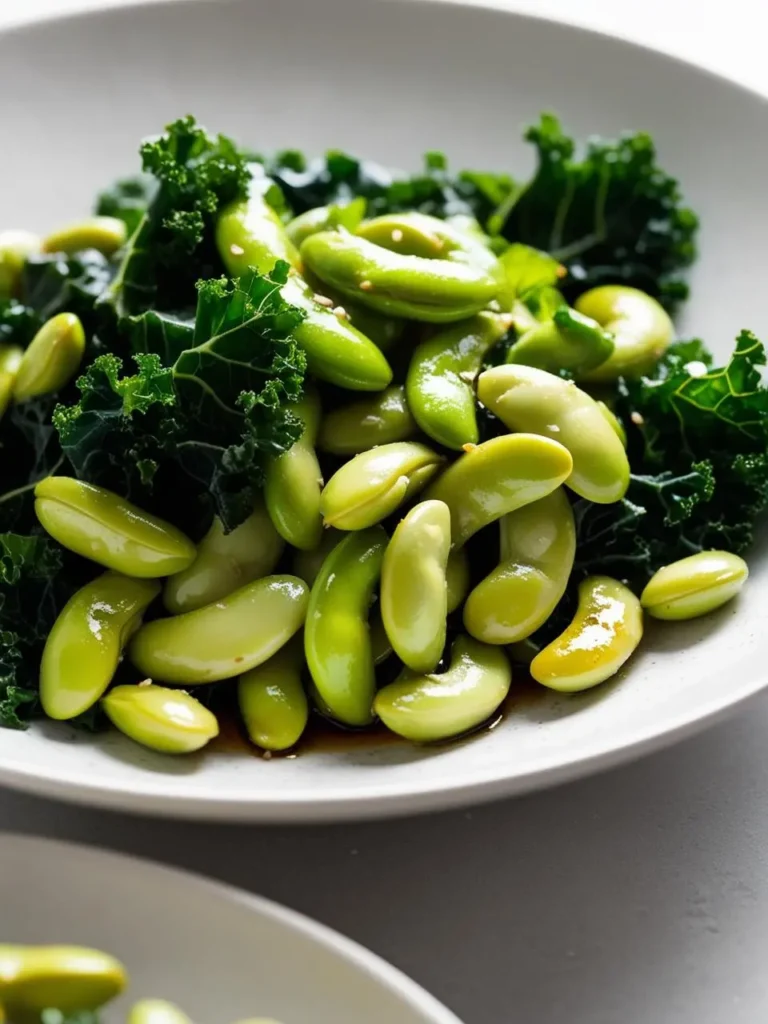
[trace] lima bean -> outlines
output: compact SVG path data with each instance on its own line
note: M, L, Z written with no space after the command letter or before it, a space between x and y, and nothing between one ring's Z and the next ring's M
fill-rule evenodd
M272 460L267 464L264 493L267 509L276 530L293 547L310 551L318 545L324 527L320 511L320 499L322 487L322 474L315 452L315 448L321 413L319 400L315 392L309 392L291 410L303 423L302 436L285 452Z
M415 442L396 442L361 453L342 466L330 479L322 492L320 508L325 524L341 530L360 530L378 523L424 486L439 468L442 458L426 446Z
M481 528L522 506L542 498L557 488L571 474L572 460L568 450L557 442L534 434L503 435L471 447L449 467L426 492L425 498L444 501L450 509L453 546L458 549Z
M687 620L706 614L720 607L739 593L748 577L749 571L746 562L737 555L723 551L711 550L701 552L678 560L659 569L645 587L641 595L641 604L653 618L667 620Z
M626 586L609 577L596 576L585 579L579 586L577 611L571 623L564 632L539 652L529 665L532 678L546 687L562 692L577 692L594 686L605 681L616 673L636 649L642 637L643 627L642 609L638 599Z
M342 531L329 528L324 530L323 534L317 547L310 551L304 551L297 549L293 551L292 568L294 574L307 583L308 587L312 587L327 556L347 535Z
M385 314L436 323L455 321L471 316L483 309L495 296L498 290L498 281L487 271L453 261L398 254L359 237L339 232L321 232L306 239L301 248L301 258L320 279L343 294Z
M612 503L620 500L628 488L630 471L627 456L620 439L593 399L573 383L537 368L520 365L507 364L486 370L478 379L478 399L511 430L528 431L557 440L568 449L573 459L573 470L567 481L568 486L582 497L597 503Z
M0 233L0 299L8 298L17 294L21 283L23 269L28 256L40 251L41 241L38 236L30 232L19 230L7 230Z
M258 499L249 518L230 533L225 533L220 519L215 517L210 529L197 546L196 557L188 568L171 576L166 580L163 593L163 602L171 615L192 611L225 597L237 589L272 572L280 558L284 548L284 542L274 527L262 500Z
M278 260L284 260L297 270L301 267L298 250L292 243L278 214L268 203L263 193L255 188L248 199L231 204L222 211L216 223L216 244L230 277L241 277L254 268L259 274L268 274Z
M318 438L318 447L323 451L339 455L355 455L377 446L409 439L417 432L417 427L406 400L405 388L401 385L393 385L380 393L334 410L327 414L322 421Z
M298 742L307 724L309 713L309 707L301 676L304 663L302 638L294 638L267 661L243 674L238 681L238 701L241 717L249 737L254 744L266 750L279 751L290 749Z
M474 381L490 348L504 337L511 324L510 317L486 311L439 332L416 346L410 361L406 383L407 398L414 417L420 428L433 439L451 449L461 449L464 444L477 442L479 437L477 423Z
M85 334L81 323L76 315L69 313L60 313L47 321L35 335L23 355L15 373L13 389L14 400L18 403L40 395L56 392L71 380L79 368L85 349Z
M135 685L121 685L114 688L102 699L102 706L108 718L117 729L142 746L162 753L179 754L196 752L218 735L219 727L215 716L202 704L183 690L172 689L150 683Z
M384 554L381 578L381 612L385 630L395 652L407 667L418 673L432 672L440 660L446 640L447 596L446 570L451 544L451 525L449 508L444 502L432 500L419 503L399 522Z
M368 619L374 588L378 581L388 536L380 526L351 533L328 555L312 588L304 633L306 659L323 711L348 726L365 726L372 721L372 707L375 690L374 663Z
M357 229L357 235L391 252L429 259L445 259L466 264L485 271L496 277L500 276L499 261L489 247L485 238L479 240L473 232L460 227L455 223L415 211L405 211L385 214L363 222Z
M333 230L341 227L353 233L357 230L365 215L366 203L364 197L358 197L348 202L312 208L293 218L286 226L285 230L289 239L298 250L305 239L311 235L326 230Z
M509 692L512 675L509 661L501 648L482 644L466 636L459 636L452 645L450 667L446 672L438 674L416 675L407 670L394 682L384 687L375 696L374 711L391 731L416 742L433 742L459 735L482 724L497 710Z
M627 436L626 431L622 423L619 419L606 403L598 399L597 404L600 411L604 417L616 434L624 448L627 449Z
M23 358L24 350L20 346L11 344L0 344L0 373L8 374L12 377L16 374Z
M640 290L624 286L606 285L586 291L576 301L576 310L595 320L614 337L614 350L610 358L596 368L580 375L582 380L597 381L611 381L621 376L638 377L650 371L666 350L674 337L674 327L668 314L656 300Z
M71 478L53 476L42 480L35 488L35 512L41 524L52 537L65 547L108 568L129 576L148 578L170 575L183 570L193 563L196 551L191 541L172 525L146 513L111 491Z
M77 946L30 946L3 944L0 948L0 1005L4 1008L13 1024L23 1024L27 1021L39 1021L41 1013L49 1007L59 1008L65 1015L85 1010L95 1010L118 995L128 982L125 968L113 957L99 951Z
M291 575L274 575L250 583L217 602L172 618L160 619L145 625L136 633L129 647L129 655L134 665L147 677L171 684L188 685L212 682L236 676L266 661L300 629L305 618L309 596L305 582Z
M504 516L500 521L500 564L472 590L464 607L464 626L473 637L486 643L499 644L513 644L528 637L546 621L563 595L573 566L576 547L576 536L572 507L564 491L561 487L545 497Z
M179 1007L168 1001L157 999L143 999L134 1004L127 1015L126 1024L192 1024L190 1019Z
M566 370L577 376L604 364L614 350L613 336L602 329L597 322L564 305L555 311L551 320L538 324L525 332L509 350L506 361L535 367L555 373Z
M43 709L48 717L58 720L70 719L86 711L103 695L117 670L124 646L139 626L144 612L160 591L160 585L154 580L136 579L108 571L77 591L64 607L55 622L45 644L40 668L40 698Z
M127 230L124 221L118 218L106 216L93 216L82 221L70 224L46 236L42 242L42 251L46 253L64 253L69 255L89 249L97 250L107 257L113 254L126 242Z

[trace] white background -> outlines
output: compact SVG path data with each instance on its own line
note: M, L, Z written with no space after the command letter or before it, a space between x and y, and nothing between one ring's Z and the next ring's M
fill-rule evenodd
M294 906L356 938L407 971L472 1024L757 1024L768 1020L768 696L754 701L738 718L676 748L621 770L547 793L479 809L407 821L319 828L277 828L192 826L99 814L0 792L0 826L98 843L198 869ZM564 18L619 34L692 59L768 93L762 0L733 0L708 10L687 0L540 0L516 0L515 8ZM89 3L64 0L25 0L24 4L0 5L0 24Z

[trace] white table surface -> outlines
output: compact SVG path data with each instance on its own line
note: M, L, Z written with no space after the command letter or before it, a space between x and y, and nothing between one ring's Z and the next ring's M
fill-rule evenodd
M465 812L384 823L305 828L214 827L160 822L92 812L0 791L0 827L105 845L195 869L282 901L354 937L408 972L472 1024L757 1024L768 1020L768 755L768 697L761 697L731 721L677 747L636 764L556 790ZM709 11L683 0L517 0L514 6L591 25L681 54L768 93L762 19L768 20L762 0L732 0ZM86 6L90 0L26 0L0 7L0 24L71 6Z

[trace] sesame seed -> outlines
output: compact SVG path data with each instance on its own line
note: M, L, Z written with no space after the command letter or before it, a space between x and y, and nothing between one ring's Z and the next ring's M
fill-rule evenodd
M326 296L322 295L316 292L313 297L316 302L322 306L330 308L334 305L332 300Z
M462 446L462 449L466 454L471 452L478 446L472 443L467 443Z
M345 309L341 306L335 306L332 311L338 318L343 319L349 320L349 315Z
M272 752L268 750L263 751L263 752L262 756L264 760L268 760L272 759Z
M644 424L644 417L640 413L635 411L631 413L630 419L635 425L640 426Z
M373 288L373 283L369 280L362 280L359 285L360 290L367 291L371 291Z
M235 256L240 256L244 254L244 248L236 244L231 244L230 249L231 254Z
M152 679L150 678L146 678L137 684L138 686L143 687L148 687L152 685Z

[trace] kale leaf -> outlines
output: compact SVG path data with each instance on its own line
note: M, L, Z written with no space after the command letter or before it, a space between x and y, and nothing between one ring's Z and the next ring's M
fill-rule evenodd
M133 234L144 216L155 190L155 183L147 174L116 180L111 187L99 194L95 207L95 214L119 218L125 223L129 237Z

